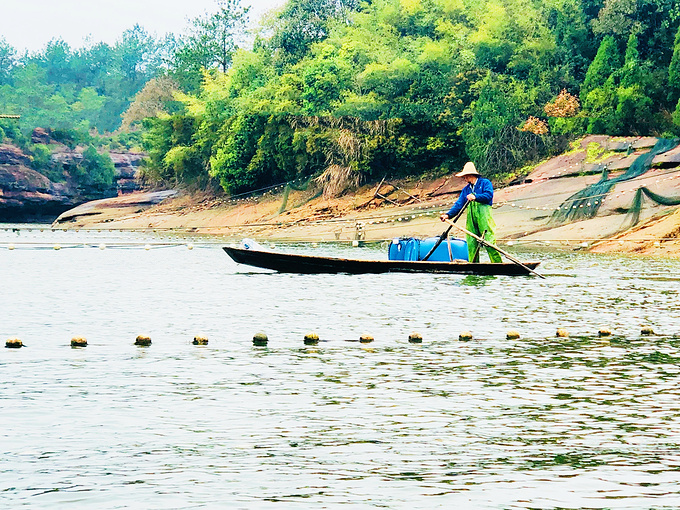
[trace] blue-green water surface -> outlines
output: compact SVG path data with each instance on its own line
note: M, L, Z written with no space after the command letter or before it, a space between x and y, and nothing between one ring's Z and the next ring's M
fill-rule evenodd
M546 281L533 277L479 277L423 274L347 275L292 275L258 271L234 264L215 242L157 235L0 230L0 340L18 336L27 347L0 350L0 508L250 508L629 508L677 508L680 504L680 261L566 253L521 253L523 259L541 258ZM385 258L386 248L276 246L277 250L366 258ZM270 337L268 348L252 347L251 336L262 330ZM302 337L316 331L323 341L316 347L304 347ZM132 345L138 334L148 334L154 343L145 349ZM198 332L210 338L209 346L197 347L190 342ZM86 336L88 348L71 349L71 337ZM421 346L407 342L412 330L424 335ZM602 325L612 329L612 339L597 338ZM376 340L367 346L356 341L365 332ZM571 338L555 338L557 327L568 329ZM518 341L504 338L511 328L522 333ZM658 335L640 336L642 326L652 326ZM473 332L473 341L457 340L464 329Z

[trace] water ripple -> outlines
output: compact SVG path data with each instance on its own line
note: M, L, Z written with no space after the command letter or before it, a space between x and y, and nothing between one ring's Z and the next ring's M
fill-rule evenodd
M427 275L287 275L253 272L235 265L218 248L199 246L194 250L0 250L4 292L0 297L2 335L22 337L26 349L4 349L0 358L0 502L4 507L69 508L280 508L351 506L355 508L673 508L680 499L680 320L677 284L680 262L569 254L525 254L525 258L544 257L548 279ZM375 258L383 252L324 246L322 253ZM260 329L270 336L269 348L254 348L249 339ZM302 335L315 330L324 341L313 347L302 346ZM146 349L131 345L139 333L149 333L154 343ZM68 342L76 334L89 338L87 349L71 349ZM199 330L210 338L209 346L197 348L189 342ZM422 345L408 344L407 335L415 329L426 339ZM606 324L616 335L602 340L596 330ZM377 339L368 346L355 342L366 331ZM71 242L83 242L88 234L63 233ZM640 336L641 326L652 326L660 335ZM522 339L505 340L508 329L520 330ZM569 329L570 338L555 338L556 327ZM473 331L472 341L457 341L462 330ZM63 234L35 232L33 238ZM149 238L130 233L140 243Z

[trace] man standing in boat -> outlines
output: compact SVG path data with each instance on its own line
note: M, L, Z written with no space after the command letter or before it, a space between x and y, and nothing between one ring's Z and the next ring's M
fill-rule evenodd
M453 218L468 202L466 229L487 241L491 244L495 244L495 230L496 226L491 213L493 198L493 187L491 182L480 175L472 162L467 162L460 173L456 174L457 177L462 177L467 183L456 202L447 213L442 214L440 218L443 221ZM467 239L469 262L479 262L479 242L473 237L468 235ZM496 263L502 263L501 256L497 250L487 246L486 248L491 262Z

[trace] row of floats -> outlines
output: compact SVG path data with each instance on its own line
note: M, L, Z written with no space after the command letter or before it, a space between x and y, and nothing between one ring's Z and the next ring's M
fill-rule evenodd
M252 341L253 345L262 347L268 345L269 339L266 334L262 332L258 332L253 336ZM303 342L306 345L317 345L321 340L317 333L312 332L304 335ZM146 335L138 335L134 341L134 345L142 347L147 347L151 345L152 341L150 337ZM80 348L87 347L88 343L86 338L82 337L72 337L70 344L72 348ZM23 341L18 338L11 338L6 340L5 348L16 349L24 347ZM195 335L192 341L192 345L203 346L208 345L209 341L208 337L204 335ZM419 344L423 342L423 336L417 332L411 332L408 337L409 343ZM369 344L374 342L374 337L369 334L363 334L357 340L362 344ZM599 338L604 338L612 336L612 331L608 328L604 327L599 329L597 334ZM522 338L519 331L513 330L509 330L506 334L507 340L514 340ZM641 328L640 334L643 336L651 336L656 334L653 328L647 326ZM469 341L473 339L473 334L469 331L464 331L459 334L459 340L464 341ZM563 328L557 328L555 336L558 338L566 338L570 336L568 331Z

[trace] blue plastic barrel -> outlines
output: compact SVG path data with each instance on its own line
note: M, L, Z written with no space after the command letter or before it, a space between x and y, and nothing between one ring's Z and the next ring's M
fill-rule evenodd
M397 238L392 241L388 249L388 260L395 260L418 261L423 259L439 239L439 236L422 240L413 238L401 239ZM453 260L468 260L467 244L465 240L456 238L450 238L449 241ZM449 248L447 245L447 241L443 241L428 260L431 261L450 261Z
M419 256L420 252L421 239L412 238L407 240L406 241L405 246L404 261L416 261L420 260Z
M388 256L389 260L398 260L415 261L419 260L420 248L421 239L411 238L402 239L396 238L391 243L388 250Z
M449 238L447 246L447 240L444 240L437 248L433 254L429 257L428 261L451 261L451 257L452 255L453 260L461 260L468 261L468 254L467 243L465 240L457 238ZM439 239L439 237L433 237L422 240L420 244L419 256L418 260L423 260ZM451 256L449 253L449 244L451 249Z
M388 251L388 260L404 260L405 246L404 239L395 238L389 246Z

